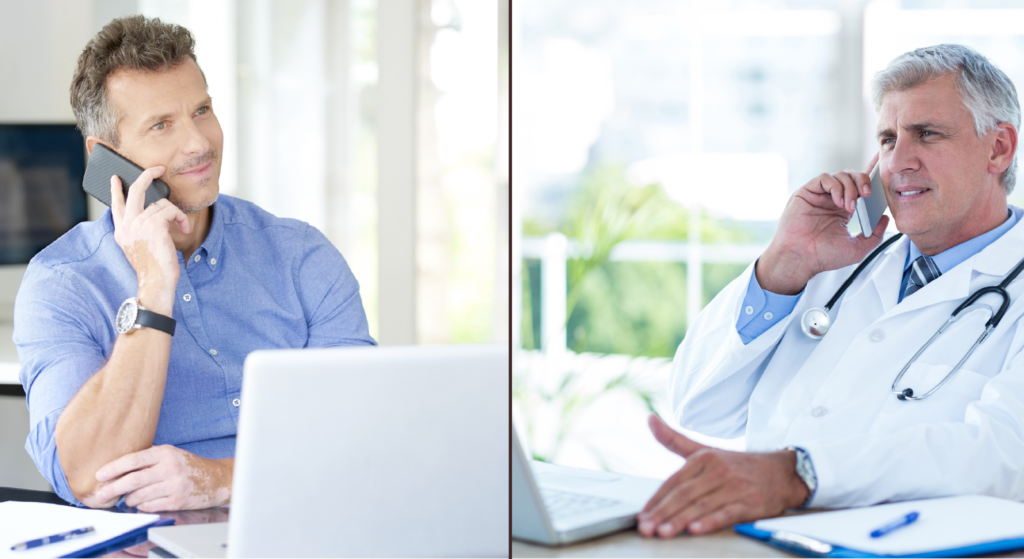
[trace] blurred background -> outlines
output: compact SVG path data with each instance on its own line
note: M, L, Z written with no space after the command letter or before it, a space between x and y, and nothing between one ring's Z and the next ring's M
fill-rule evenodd
M11 340L13 303L29 257L80 220L99 217L104 207L90 198L88 212L48 231L49 239L4 252L5 243L32 229L34 219L14 210L15 202L50 204L48 212L64 213L86 202L79 183L85 149L69 104L69 88L78 57L89 40L113 18L137 13L186 26L196 38L196 53L226 137L220 192L246 199L279 216L297 218L318 227L341 250L359 282L371 334L383 345L507 342L509 338L509 3L501 0L0 0L0 486L48 489L22 449L28 430L28 415L18 379L17 353ZM70 155L82 157L51 189L63 195L40 196L43 177L18 169L35 160L18 151L23 133L44 127L71 139Z
M697 313L765 250L789 194L819 173L862 168L874 154L876 117L868 95L869 79L895 57L915 48L944 43L964 43L986 56L1019 86L1024 83L1024 1L779 0L706 2L678 0L517 0L512 16L513 126L512 280L513 420L521 440L535 458L569 465L664 478L683 462L660 447L646 430L647 413L671 417L666 401L671 358ZM691 436L724 448L743 449L743 441ZM1024 191L1017 189L1009 202L1024 206Z

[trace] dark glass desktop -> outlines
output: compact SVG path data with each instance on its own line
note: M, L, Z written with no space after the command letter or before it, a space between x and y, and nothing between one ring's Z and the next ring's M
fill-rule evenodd
M86 196L82 184L86 163L86 153L83 137L74 124L0 124L0 265L25 264L37 253L77 224L88 219Z

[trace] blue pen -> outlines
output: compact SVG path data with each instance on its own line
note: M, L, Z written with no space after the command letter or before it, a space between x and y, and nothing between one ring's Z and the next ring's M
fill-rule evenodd
M12 551L24 550L62 541L84 535L96 531L93 526L86 527L29 541L17 544L11 547Z
M869 533L872 538L879 538L895 530L912 523L917 520L919 516L919 512L912 512Z

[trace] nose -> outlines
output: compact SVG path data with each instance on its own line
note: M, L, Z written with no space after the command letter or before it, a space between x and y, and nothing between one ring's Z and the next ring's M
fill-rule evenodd
M182 145L182 150L185 155L198 155L208 152L211 146L211 142L209 140L193 119L190 119L184 127L186 135L185 141Z
M889 155L886 167L890 174L898 174L912 172L916 171L920 169L920 160L916 154L914 142L905 134L898 134L896 140L895 145Z

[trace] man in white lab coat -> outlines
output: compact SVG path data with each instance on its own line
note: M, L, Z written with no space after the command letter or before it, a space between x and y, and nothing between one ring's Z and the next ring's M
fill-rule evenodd
M883 217L870 237L851 236L845 228L858 198L870 195L870 176L850 170L816 177L793 193L766 252L712 301L695 322L676 354L670 385L674 417L682 427L716 437L746 436L747 452L730 452L698 445L652 416L649 424L657 440L688 460L667 480L639 515L639 531L645 536L673 537L685 530L698 535L736 523L777 515L795 507L842 507L961 494L985 494L1024 501L1024 330L1017 328L1024 310L1024 277L1006 287L1012 301L1002 321L945 384L923 400L900 400L896 394L910 387L918 397L939 384L982 334L990 313L968 311L892 386L901 370L971 292L1000 283L1024 257L1022 209L1007 205L1007 195L1014 186L1020 110L1015 88L1006 75L973 50L957 45L940 45L903 54L873 79L872 92L878 118L876 160L893 219L904 236L879 254L851 284L831 310L832 327L822 340L814 340L801 330L801 316L810 308L823 307L868 253L880 245L889 218ZM980 301L998 309L1000 297L986 294Z

